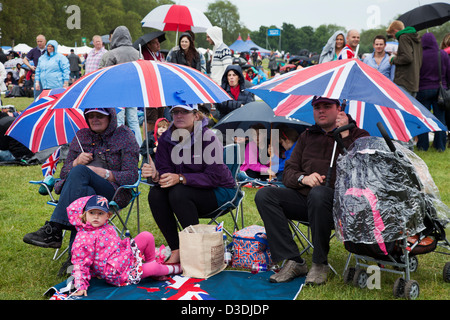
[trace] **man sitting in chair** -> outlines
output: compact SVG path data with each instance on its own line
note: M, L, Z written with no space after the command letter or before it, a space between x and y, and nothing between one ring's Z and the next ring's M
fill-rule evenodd
M60 248L62 243L62 229L72 230L71 241L75 236L75 232L69 222L66 209L72 202L81 197L98 194L105 197L111 202L117 188L122 185L130 185L135 183L138 177L139 146L131 130L125 126L117 127L117 118L115 109L94 108L84 110L85 119L89 127L78 131L70 146L68 155L60 174L61 179L55 183L55 192L60 195L59 201L49 221L45 225L35 232L29 233L24 236L23 241L30 244L46 248ZM125 207L131 199L131 190L120 190L115 200L119 207Z
M331 233L334 226L332 213L336 170L334 169L329 183L330 187L326 186L326 176L331 161L335 162L337 158L331 159L335 143L333 132L337 127L344 126L353 121L350 116L341 111L340 101L316 96L312 101L315 124L301 134L289 160L286 161L283 176L283 183L287 188L277 188L269 187L260 189L255 196L255 203L265 225L269 245L273 261L277 262L287 260L282 269L270 277L270 282L287 282L299 276L303 276L307 274L306 283L317 284L322 284L326 282L329 268L327 258ZM297 246L290 231L288 219L307 222L311 228L314 249L312 259L312 267L309 273L305 262L301 257ZM357 138L370 135L364 130L355 127L341 133L343 144L347 149Z

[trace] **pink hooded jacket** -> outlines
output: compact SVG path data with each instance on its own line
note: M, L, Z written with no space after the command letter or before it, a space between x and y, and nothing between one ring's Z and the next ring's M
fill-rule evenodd
M106 280L110 284L118 286L126 285L128 280L128 273L135 262L135 258L130 245L130 241L128 238L121 240L113 226L107 223L100 227L94 227L89 223L83 223L81 219L86 203L93 196L89 196L76 199L67 209L69 220L71 224L75 226L77 230L77 234L72 247L72 262L74 266L72 274L74 276L75 286L78 290L87 290L91 277L99 277Z

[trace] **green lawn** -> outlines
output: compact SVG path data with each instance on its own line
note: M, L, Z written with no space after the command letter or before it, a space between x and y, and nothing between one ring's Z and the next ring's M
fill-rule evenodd
M52 207L45 205L47 198L38 194L38 187L29 184L29 180L37 180L42 178L40 166L20 167L12 167L0 166L0 300L35 300L46 299L42 294L51 286L64 280L56 275L63 261L52 261L54 250L35 247L25 244L22 240L24 234L37 230L50 218ZM339 276L332 276L325 286L303 288L298 298L302 300L328 299L371 300L393 300L392 287L398 275L382 272L380 289L361 289L345 284L341 277L348 254L341 243L333 238L329 260L338 272ZM444 283L442 279L442 269L446 261L450 261L450 257L435 253L419 256L419 270L411 275L413 279L419 282L421 292L419 299L441 300L450 298L450 283ZM450 150L440 154L431 149L429 152L417 152L426 162L445 203L450 207ZM147 230L154 233L158 247L165 242L153 219L147 202L148 186L141 186L142 194L140 198L141 230ZM246 194L244 203L245 225L263 224L253 202L257 189L245 188ZM21 111L30 103L30 99L17 98L3 101L4 104L15 104ZM136 221L133 216L131 232L136 234ZM311 264L311 254L305 254L306 261ZM226 226L230 222L226 220Z

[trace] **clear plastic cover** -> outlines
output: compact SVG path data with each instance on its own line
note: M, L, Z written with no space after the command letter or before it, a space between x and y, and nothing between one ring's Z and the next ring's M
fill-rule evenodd
M431 176L425 163L412 151L393 141L397 150L393 152L389 149L383 138L375 137L366 137L356 140L346 155L339 155L336 168L337 172L333 213L337 237L342 241L348 241L365 244L381 244L398 240L416 234L424 229L424 218L427 213L432 217L437 219L445 226L450 220L450 210L440 199L439 192Z

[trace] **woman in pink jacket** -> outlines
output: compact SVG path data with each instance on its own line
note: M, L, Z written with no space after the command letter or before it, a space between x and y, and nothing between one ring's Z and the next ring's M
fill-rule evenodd
M104 196L95 195L80 198L73 202L67 209L69 220L77 229L77 234L72 247L72 262L74 267L72 273L76 290L75 295L87 295L87 291L91 277L98 277L105 279L107 283L118 286L122 286L139 283L141 279L151 276L159 276L180 273L181 269L180 265L166 265L156 260L155 244L153 235L148 232L142 232L133 239L121 239L117 234L114 228L107 222L111 216L109 210L108 201Z

